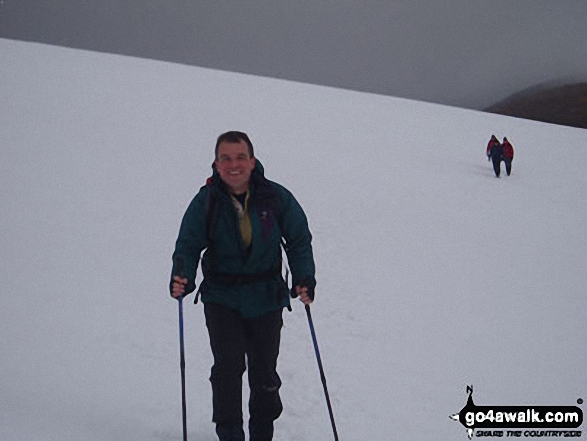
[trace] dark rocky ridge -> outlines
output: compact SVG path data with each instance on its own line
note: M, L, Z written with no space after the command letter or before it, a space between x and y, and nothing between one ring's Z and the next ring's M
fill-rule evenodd
M556 124L581 128L587 128L587 82L578 83L547 87L541 86L528 89L514 95L486 109L487 112Z

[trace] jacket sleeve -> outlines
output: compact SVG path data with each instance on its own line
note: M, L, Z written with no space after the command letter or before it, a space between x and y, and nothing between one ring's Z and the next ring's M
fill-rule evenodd
M188 283L186 289L186 294L193 292L196 286L195 281L196 273L201 253L207 247L208 243L206 221L206 194L208 190L204 186L191 202L184 215L181 224L173 255L173 264L171 278L175 275L179 275L188 279Z
M315 275L315 265L311 243L312 238L305 213L300 205L291 193L286 189L281 186L283 198L283 209L281 226L282 230L282 235L285 241L285 248L289 266L292 274L292 282L293 286L300 285L306 286L313 292L316 284Z

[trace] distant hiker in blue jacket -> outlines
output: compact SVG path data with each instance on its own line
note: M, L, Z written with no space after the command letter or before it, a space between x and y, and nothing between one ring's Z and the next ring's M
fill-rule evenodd
M183 218L175 248L170 290L175 299L195 291L196 270L203 250L202 265L203 280L195 297L201 294L214 362L210 377L213 395L213 421L220 441L244 441L242 401L242 376L247 367L250 390L249 405L249 432L251 441L268 441L273 439L274 423L284 409L278 392L282 382L275 369L279 352L283 307L290 308L290 296L299 298L306 305L314 300L315 267L308 223L303 210L292 194L282 186L265 178L262 165L254 155L253 145L245 133L233 131L222 134L217 140L212 175L191 202ZM292 276L291 294L282 276L282 243L285 250Z

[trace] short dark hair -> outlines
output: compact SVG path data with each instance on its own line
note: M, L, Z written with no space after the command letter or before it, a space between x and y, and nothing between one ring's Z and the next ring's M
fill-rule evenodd
M238 131L230 131L220 135L217 140L215 148L215 158L218 158L218 153L219 145L223 142L235 143L239 143L242 141L246 143L248 147L249 156L254 158L254 151L252 143L246 133Z

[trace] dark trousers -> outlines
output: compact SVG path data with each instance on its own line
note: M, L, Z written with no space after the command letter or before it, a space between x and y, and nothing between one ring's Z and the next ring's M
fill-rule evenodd
M504 156L504 161L506 169L506 172L509 177L511 173L512 159L505 157Z
M491 158L493 162L493 166L496 177L500 177L501 167L501 162L502 160L505 164L506 172L509 177L511 173L512 159L508 158L504 156L499 156L493 155Z
M236 311L220 304L206 303L204 309L214 361L210 377L213 395L213 422L223 425L242 425L243 418L242 405L242 375L247 367L250 392L249 403L250 424L257 430L273 432L273 421L279 417L283 409L279 393L281 381L276 371L276 367L280 343L280 334L283 323L281 309L256 318L244 318ZM272 439L268 435L265 439Z
M494 172L496 177L500 177L501 169L501 163L502 159L501 155L492 155L491 159L492 159L493 166Z

